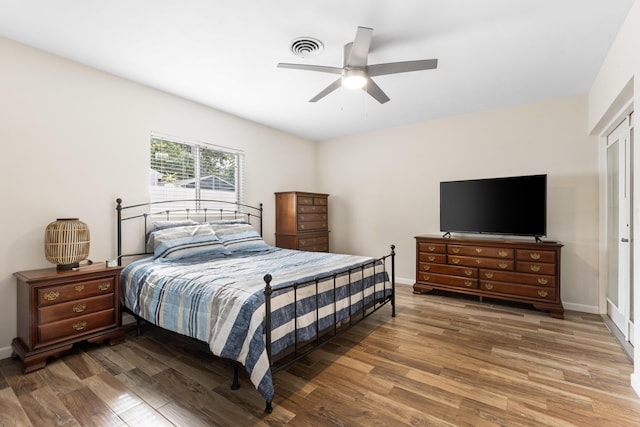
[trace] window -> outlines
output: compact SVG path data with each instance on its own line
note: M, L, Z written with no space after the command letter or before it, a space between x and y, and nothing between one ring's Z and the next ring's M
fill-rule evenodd
M157 134L152 134L150 148L150 168L149 183L151 202L184 199L204 199L243 203L243 153L239 151L198 142L181 140ZM172 210L182 206L176 204L171 206ZM161 209L168 209L165 204ZM181 207L195 207L191 205Z

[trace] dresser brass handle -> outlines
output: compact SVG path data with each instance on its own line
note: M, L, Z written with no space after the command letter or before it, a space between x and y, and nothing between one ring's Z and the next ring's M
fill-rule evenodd
M507 263L500 263L498 264L499 268L504 269L505 269L509 266L508 265Z
M455 247L451 249L454 254L458 254L460 252L460 248Z
M464 272L465 275L467 276L471 276L473 274L473 270L469 269L465 269Z
M544 278L538 278L538 283L542 285L546 285L548 283L548 279Z
M485 286L487 290L491 290L493 289L493 285L491 284L485 284Z
M493 278L494 274L491 272L485 272L485 277L490 279Z
M530 254L531 259L538 260L539 260L541 256L539 255L541 254L537 253L534 252Z
M452 257L451 260L452 263L455 264L459 264L460 260L460 259L456 257Z
M75 304L72 309L75 313L79 313L83 312L86 308L86 304Z
M540 266L535 264L530 266L531 271L536 272L538 272L540 270Z
M431 255L429 255L428 258L428 260L433 262L435 260L435 256Z
M423 274L423 280L428 281L430 280L430 275L426 274Z
M464 283L466 287L471 287L472 285L472 281L466 280L465 279Z
M99 290L104 291L110 289L110 283L102 283L104 284L99 284L98 287Z
M80 292L84 290L84 285L77 285L74 287L75 291Z
M435 250L435 246L428 246L428 250L432 252Z
M429 265L425 265L424 268L425 271L429 271L430 270L430 266Z
M61 294L57 291L52 291L45 293L43 296L44 299L48 301L53 301L57 299L60 295Z
M541 297L546 297L548 294L549 293L545 290L538 290L538 295Z
M501 257L507 257L508 255L509 254L505 251L501 251L497 254Z
M304 224L300 224L300 229L304 230L305 229L305 225Z
M80 321L73 324L73 329L77 331L85 330L87 322L85 321Z
M477 259L475 260L478 265L479 265L483 262L482 261L481 259Z
M478 253L480 253L484 250L481 248L475 248L475 251Z

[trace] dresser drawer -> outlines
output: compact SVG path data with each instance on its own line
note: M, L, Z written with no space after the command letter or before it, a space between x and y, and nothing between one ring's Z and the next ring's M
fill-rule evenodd
M328 211L328 207L325 205L299 205L297 209L298 214L320 213L325 213L325 215Z
M459 276L463 277L476 278L478 277L478 269L476 268L460 266L453 266L442 264L434 264L421 262L419 266L419 272L427 272L443 274Z
M540 286L556 287L556 277L547 275L537 274L528 274L522 273L480 269L480 278L493 281L519 283Z
M556 265L554 264L537 263L531 262L526 262L518 261L516 270L520 272L527 273L533 273L545 275L556 275Z
M316 252L328 252L328 247L329 241L328 236L323 236L298 238L298 249L300 250Z
M517 260L527 261L548 263L552 263L556 262L555 256L555 252L551 251L539 250L529 250L517 249Z
M328 219L328 215L325 213L315 213L310 214L298 214L298 221L301 222L326 222Z
M114 308L114 294L101 295L62 303L38 308L38 324L43 324L71 318L104 310Z
M449 263L454 265L469 266L481 267L490 268L501 270L512 271L514 268L514 263L512 260L504 259L486 258L478 257L456 256L448 256Z
M474 278L470 278L431 273L427 272L418 272L418 280L423 282L441 284L459 287L472 288L476 289L478 286L478 281Z
M316 222L312 221L309 221L305 222L299 222L298 225L298 231L322 230L326 230L328 229L328 225L326 221L320 221Z
M484 257L499 258L511 259L514 257L514 253L513 249L507 248L502 248L477 246L448 245L448 253L451 255L474 256Z
M508 283L480 280L480 289L498 293L506 294L523 297L548 300L554 301L556 297L556 289L547 287L530 286L513 283Z
M97 331L109 327L117 325L115 308L85 315L56 322L48 323L37 327L38 338L36 347L47 344L52 341L72 337L77 337L83 334Z
M419 258L420 262L422 262L444 264L446 263L446 255L442 254L438 254L424 253L420 252L422 253L419 253Z
M446 252L446 246L445 244L441 244L425 242L420 242L419 245L418 250L421 252L430 253L445 254Z
M114 277L107 277L88 281L80 281L58 286L45 287L37 289L38 299L38 306L45 306L92 296L97 295L110 293L114 292Z

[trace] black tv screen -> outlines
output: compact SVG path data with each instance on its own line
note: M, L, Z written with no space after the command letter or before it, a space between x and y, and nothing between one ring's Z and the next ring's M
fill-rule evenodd
M526 236L546 236L547 175L532 175L527 176L440 182L440 230L444 232L479 233Z

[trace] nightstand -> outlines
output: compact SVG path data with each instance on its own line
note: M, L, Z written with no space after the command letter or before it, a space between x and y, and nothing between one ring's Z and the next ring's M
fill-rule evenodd
M22 359L25 373L42 368L46 365L47 358L59 356L72 348L73 344L82 341L101 343L107 339L112 346L123 341L124 331L121 326L120 305L120 267L106 267L103 263L80 267L77 271L52 268L19 272L13 273L17 280L17 321L18 335L12 342L13 356Z

